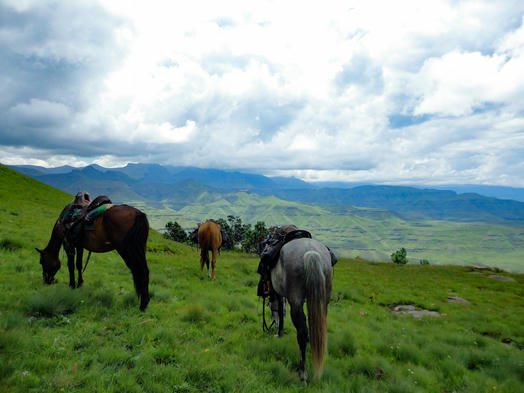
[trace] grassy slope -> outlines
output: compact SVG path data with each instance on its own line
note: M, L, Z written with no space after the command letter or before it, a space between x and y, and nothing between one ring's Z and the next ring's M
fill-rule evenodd
M323 207L281 200L275 197L263 197L255 194L235 193L213 201L202 195L204 202L197 200L179 210L169 209L167 200L164 206L151 207L147 202L135 202L150 215L152 228L162 229L168 221L178 221L184 228L190 228L206 218L224 218L231 214L242 218L244 222L253 224L259 219L270 225L293 223L312 232L314 236L334 249L340 257L361 257L368 260L388 261L392 252L402 247L407 249L409 258L416 264L421 259L428 259L431 263L463 265L474 263L483 263L514 272L524 272L524 225L502 225L498 224L437 221L407 221L390 212L378 209L362 208Z
M67 273L63 267L57 276L59 284L49 287L43 286L34 246L45 246L53 223L61 208L72 197L0 167L0 241L7 239L15 250L0 249L0 391L19 392L37 391L42 392L231 392L302 391L297 378L298 348L289 315L286 320L286 336L280 339L261 333L260 306L255 295L257 258L235 253L224 253L219 257L216 282L210 282L198 269L198 253L187 246L165 240L153 231L148 242L152 300L146 313L139 313L129 271L116 253L95 254L86 272L84 288L74 291L67 288ZM344 259L336 266L332 299L329 310L329 356L323 378L310 384L307 390L313 392L351 391L356 392L524 392L523 275L503 274L517 281L506 283L491 279L484 274L469 274L464 267L400 266ZM407 302L446 314L439 319L392 315L387 305ZM446 303L446 297L455 294L469 300L471 305Z

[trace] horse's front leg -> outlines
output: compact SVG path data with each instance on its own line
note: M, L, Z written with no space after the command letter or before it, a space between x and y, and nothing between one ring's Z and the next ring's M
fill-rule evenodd
M308 331L306 322L306 318L303 309L303 305L298 305L290 303L292 321L296 328L297 332L297 339L301 354L299 370L299 376L302 382L306 384L307 379L307 375L305 365L306 346L309 339Z
M74 248L71 248L64 243L64 249L66 252L68 262L69 280L69 286L74 289L75 287L75 279L74 264L75 252Z
M79 246L76 250L76 266L78 273L78 282L77 287L80 287L83 283L82 271L83 255L83 248Z
M213 249L212 254L212 262L211 260L212 266L212 280L216 280L215 269L217 254L217 250L215 249ZM208 269L208 277L209 275L209 267Z

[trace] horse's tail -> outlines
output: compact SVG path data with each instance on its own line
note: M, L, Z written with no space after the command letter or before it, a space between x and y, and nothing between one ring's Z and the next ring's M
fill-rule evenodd
M314 374L317 378L322 375L327 346L327 301L326 278L322 270L321 265L320 254L315 251L309 251L304 254L305 279L306 287L306 296L308 315L308 322Z
M125 251L131 263L129 266L131 269L133 277L135 289L141 301L140 309L144 311L149 301L149 292L148 288L149 282L149 272L146 259L146 245L149 232L149 225L146 214L136 209L136 214L134 224L125 236L124 243Z

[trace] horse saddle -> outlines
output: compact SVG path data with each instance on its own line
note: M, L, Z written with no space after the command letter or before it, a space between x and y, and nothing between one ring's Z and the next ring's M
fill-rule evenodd
M64 221L66 229L66 239L69 244L76 244L79 239L81 233L84 231L94 230L96 227L96 218L106 210L113 206L111 201L107 196L103 195L97 197L91 202L89 202L89 198L81 201L85 204L81 205L77 204L78 195L68 211L64 216Z

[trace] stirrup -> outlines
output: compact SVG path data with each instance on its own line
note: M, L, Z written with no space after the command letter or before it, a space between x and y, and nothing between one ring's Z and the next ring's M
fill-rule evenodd
M263 292L265 296L269 296L272 290L271 286L271 282L272 281L268 280L264 282L263 287Z

